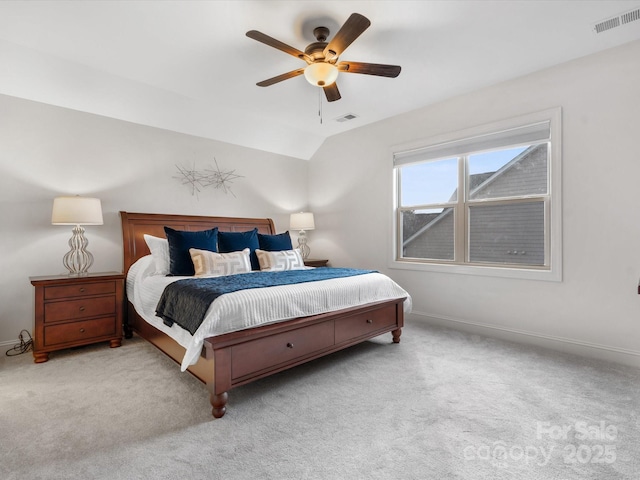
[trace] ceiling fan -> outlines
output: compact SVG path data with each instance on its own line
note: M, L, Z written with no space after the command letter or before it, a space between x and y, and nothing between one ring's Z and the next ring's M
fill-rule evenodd
M349 45L363 33L371 24L367 18L357 13L353 13L330 41L326 41L330 33L328 28L321 26L314 29L313 33L317 40L306 47L304 52L299 50L256 30L252 30L245 33L248 37L301 59L308 64L305 68L300 68L257 83L258 86L265 87L304 74L307 80L312 84L323 88L328 102L332 102L340 99L341 95L335 82L339 72L363 74L394 78L398 76L401 70L401 66L345 61L338 62L339 57Z

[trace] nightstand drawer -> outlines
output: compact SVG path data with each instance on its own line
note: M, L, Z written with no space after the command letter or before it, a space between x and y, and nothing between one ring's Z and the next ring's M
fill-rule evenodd
M116 287L115 281L106 282L87 283L76 285L56 286L44 288L44 296L45 300L93 295L115 293Z
M116 333L116 321L115 317L107 317L98 319L48 326L44 328L44 345L48 347L64 343L89 341L90 342L99 337L113 337Z
M52 322L71 319L77 319L86 318L103 315L114 314L116 310L116 301L115 296L106 296L104 297L98 297L69 301L49 302L44 305L44 322Z
M372 334L381 329L385 329L396 324L395 305L391 305L383 309L356 315L335 322L335 339L337 344L355 338Z

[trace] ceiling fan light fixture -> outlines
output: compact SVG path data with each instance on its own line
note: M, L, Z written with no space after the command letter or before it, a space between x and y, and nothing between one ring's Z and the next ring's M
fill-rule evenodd
M314 86L325 87L333 84L337 79L339 71L335 65L324 62L316 62L307 66L304 71L304 75L308 82Z

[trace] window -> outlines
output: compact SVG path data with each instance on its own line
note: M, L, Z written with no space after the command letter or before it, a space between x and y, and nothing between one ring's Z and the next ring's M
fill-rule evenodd
M393 267L557 280L561 280L560 183L560 110L557 109L456 134L416 148L402 150L394 153L394 170L396 187L394 256Z

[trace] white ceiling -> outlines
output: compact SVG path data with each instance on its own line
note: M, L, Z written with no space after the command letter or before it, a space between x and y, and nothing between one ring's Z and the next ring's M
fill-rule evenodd
M630 41L640 39L640 20L596 35L593 31L594 23L640 7L640 0L624 1L533 0L525 1L262 1L6 1L0 1L0 93L310 160L325 138L335 134ZM319 88L308 84L302 75L264 89L254 83L305 66L303 61L244 36L247 30L255 29L301 50L314 40L311 32L316 25L328 26L333 35L353 11L369 17L371 25L341 56L341 60L402 65L401 75L394 79L344 73L337 79L342 99L328 104L322 96L322 125L319 116ZM350 112L359 118L341 123L334 120Z

